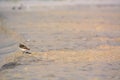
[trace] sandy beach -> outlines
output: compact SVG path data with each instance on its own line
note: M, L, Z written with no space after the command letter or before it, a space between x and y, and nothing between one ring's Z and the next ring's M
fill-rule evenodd
M120 14L119 5L106 5L108 6L102 5L82 5L76 4L78 5L69 5L46 7L36 6L38 7L31 7L31 10L27 10L23 9L19 10L13 10L11 7L6 10L0 9L0 21L1 19L0 31L0 80L120 80ZM21 42L25 44L30 47L32 54L24 54L19 50L18 45Z

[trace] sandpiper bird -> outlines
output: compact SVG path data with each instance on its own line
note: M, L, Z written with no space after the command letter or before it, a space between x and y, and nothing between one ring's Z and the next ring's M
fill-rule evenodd
M29 48L23 44L20 43L19 46L20 50L24 53L32 54L31 53L27 51L31 49Z

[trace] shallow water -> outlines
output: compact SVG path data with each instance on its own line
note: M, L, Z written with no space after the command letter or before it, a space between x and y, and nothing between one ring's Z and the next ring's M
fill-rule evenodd
M46 8L44 11L40 10L36 11L12 11L2 12L6 18L6 24L9 28L13 30L17 33L20 34L15 38L18 39L18 36L22 38L25 43L26 40L26 42L33 50L34 51L40 51L59 50L68 49L73 50L90 49L95 48L101 45L119 46L120 44L119 40L118 40L120 37L120 31L119 33L120 27L119 28L120 22L119 20L120 18L119 12L120 14L119 6L86 6L88 7L84 6L76 5L78 6L64 6L64 9L62 6L57 8L53 9ZM18 40L19 42L22 40Z

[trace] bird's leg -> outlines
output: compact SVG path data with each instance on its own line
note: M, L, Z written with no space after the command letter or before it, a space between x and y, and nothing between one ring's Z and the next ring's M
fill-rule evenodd
M23 51L23 55L25 52L26 51Z

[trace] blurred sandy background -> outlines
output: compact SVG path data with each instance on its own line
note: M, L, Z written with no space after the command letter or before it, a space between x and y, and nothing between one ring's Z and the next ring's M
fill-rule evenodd
M1 2L0 13L1 26L0 29L0 61L1 61L0 65L1 67L0 72L0 76L1 80L120 80L120 22L120 9L119 0L113 1L114 0L109 1L105 0L105 1L100 3L100 0L95 0L97 1L92 0L85 4L85 1L81 2L73 2L69 1L60 1L52 3L41 2L41 6L37 1L32 4L32 0L28 5L27 1L12 3L11 2L6 3L3 1ZM32 54L23 54L18 48L18 43L22 42L30 47ZM8 66L2 66L6 64ZM9 7L8 4L9 3Z

